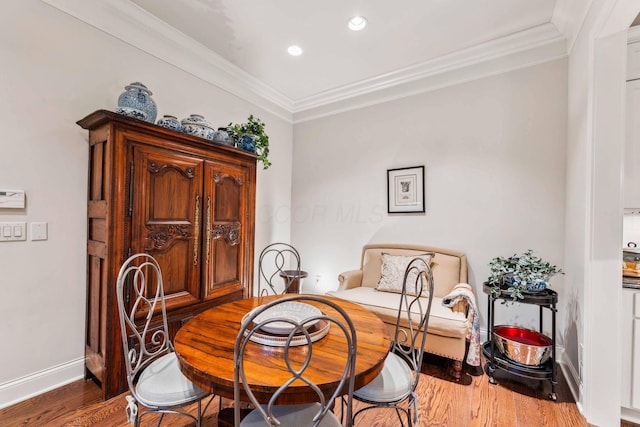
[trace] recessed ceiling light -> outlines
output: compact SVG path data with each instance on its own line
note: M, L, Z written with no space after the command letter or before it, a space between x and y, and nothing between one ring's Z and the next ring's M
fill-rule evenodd
M290 45L287 50L290 56L300 56L303 52L302 48L296 45Z
M348 25L349 29L353 31L359 31L363 29L364 29L367 24L367 21L365 17L361 16L354 16L349 20Z

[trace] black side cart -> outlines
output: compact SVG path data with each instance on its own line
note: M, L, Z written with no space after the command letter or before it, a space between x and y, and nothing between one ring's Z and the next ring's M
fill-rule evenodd
M491 384L495 384L494 374L497 369L502 369L516 375L536 380L549 380L551 384L551 392L548 398L556 402L557 371L556 364L556 313L557 293L549 288L539 292L523 294L525 298L517 301L521 303L538 305L540 310L539 319L539 332L543 334L543 309L550 309L552 318L552 343L551 356L544 364L537 366L524 365L508 358L497 348L493 339L495 306L496 300L511 300L511 294L503 290L500 295L492 296L491 287L485 282L482 290L488 294L488 316L489 320L488 333L488 339L483 345L483 353L487 360L485 370Z

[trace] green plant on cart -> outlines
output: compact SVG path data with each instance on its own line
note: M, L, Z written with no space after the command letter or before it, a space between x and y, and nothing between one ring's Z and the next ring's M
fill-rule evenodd
M530 249L521 254L515 254L509 257L494 257L489 264L490 271L488 282L493 297L497 297L505 291L510 294L513 302L524 298L524 293L529 292L533 289L546 288L549 284L549 279L556 274L564 274L563 270L538 256L534 255L534 251Z

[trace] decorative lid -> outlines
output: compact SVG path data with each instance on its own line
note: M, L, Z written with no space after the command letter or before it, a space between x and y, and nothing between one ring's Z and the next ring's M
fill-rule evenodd
M140 82L132 82L132 83L126 86L125 87L126 90L133 89L139 89L147 93L151 96L153 94L145 85Z

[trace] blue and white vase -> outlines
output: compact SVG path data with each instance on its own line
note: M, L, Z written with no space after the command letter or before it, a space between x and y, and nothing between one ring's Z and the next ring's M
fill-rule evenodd
M527 292L529 292L534 293L543 291L547 288L548 282L543 280L539 280L535 282L528 282L525 288Z
M256 152L256 148L255 143L258 137L252 134L241 134L238 139L237 147L246 151L254 153Z
M134 82L129 85L125 86L126 91L121 94L118 99L118 108L115 112L122 114L141 119L151 123L155 123L157 112L157 107L154 100L151 98L152 92L143 84L139 82Z
M549 277L544 280L529 281L524 285L524 290L527 292L534 293L543 291L547 288ZM502 286L500 286L504 289L508 289L510 287L514 286L515 280L512 274L508 274L503 277Z
M215 130L214 126L201 115L197 114L192 114L188 117L183 119L181 122L183 128L183 132L192 135L207 139L209 140L213 140Z
M220 127L216 132L215 130L213 137L213 141L216 142L226 145L234 146L234 144L225 128L224 127Z
M158 120L157 125L170 129L182 132L182 125L180 121L174 116L169 115L165 115L160 119Z

